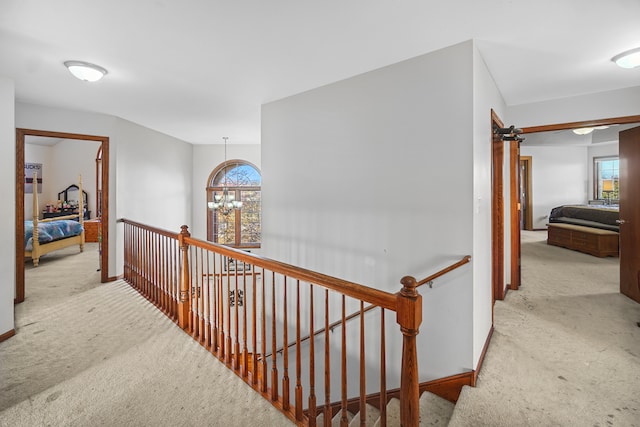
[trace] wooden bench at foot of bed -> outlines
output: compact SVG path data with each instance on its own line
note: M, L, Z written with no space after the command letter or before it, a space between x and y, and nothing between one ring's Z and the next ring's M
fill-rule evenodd
M548 224L548 235L547 244L552 245L559 246L593 255L599 257L604 257L611 256L615 257L619 256L619 232L571 224L557 223Z

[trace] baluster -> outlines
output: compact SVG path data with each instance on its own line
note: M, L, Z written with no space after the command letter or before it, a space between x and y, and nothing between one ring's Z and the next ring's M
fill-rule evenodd
M271 396L272 401L277 401L278 397L278 382L277 357L277 340L276 319L277 315L276 308L276 303L275 272L272 272L272 347L271 351L272 355Z
M261 313L262 318L261 325L261 342L262 346L261 367L261 391L266 394L267 390L267 373L266 350L266 344L267 340L266 331L266 312L265 289L265 284L266 278L264 272L264 268L262 268L262 290Z
M239 261L235 258L233 265L235 266L234 273L234 303L235 307L234 314L234 318L235 334L234 341L233 362L233 366L236 371L239 371L240 354L239 333L239 300L240 300L238 292L239 286L238 277Z
M200 320L200 302L198 284L198 265L197 248L191 248L191 258L193 261L192 269L196 270L192 272L190 287L192 294L192 305L193 309L192 328L191 333L193 338L197 340L199 332Z
M219 303L218 301L219 319L219 336L218 343L219 347L218 352L218 358L222 361L224 361L226 356L225 348L226 344L225 339L225 326L224 315L225 311L224 304L224 285L223 281L224 277L223 259L222 254L218 256L219 261L220 269L218 285L218 295Z
M205 340L207 349L211 351L213 347L213 337L212 339L213 329L212 325L214 322L213 317L213 306L211 282L210 260L209 251L202 250L205 252L206 264L206 272L203 276L203 283L205 284L207 292L206 293L206 313L207 323L205 327L206 335L206 340Z
M288 314L287 291L287 276L284 276L284 280L283 287L284 285L283 302L283 364L282 395L282 404L284 410L288 410L290 405L290 399L289 392L290 394L288 368L289 363L288 356Z
M172 302L172 317L174 321L177 321L178 313L179 291L177 280L178 275L177 274L178 263L176 257L176 243L172 242L170 246L170 254L171 258L170 267L171 298Z
M226 304L225 309L227 310L226 333L226 350L225 348L226 356L225 361L227 365L231 364L232 353L233 351L231 335L232 333L232 327L231 314L232 310L230 301L231 281L231 273L229 267L225 273L227 285L225 292L226 300ZM224 261L229 262L228 257Z
M208 279L205 281L207 277L208 269L205 273L205 268L209 266L204 263L205 249L200 248L201 270L200 279L201 283L202 301L203 318L201 326L201 341L208 350L210 348L209 335L209 300Z
M250 384L256 386L258 378L257 373L257 351L258 353L257 344L257 287L256 282L258 273L255 266L253 266L252 285L253 296L252 299L252 352L251 350L252 358L252 365L251 380Z
M316 406L315 383L315 337L313 334L315 330L314 323L314 291L313 284L310 284L310 312L309 316L310 344L309 384L308 410L309 424L310 427L316 427Z
M386 343L385 320L385 309L381 307L381 341L380 364L380 427L386 427L386 416L387 398L386 389L387 391L386 382Z
M342 295L342 313L341 326L342 336L341 351L342 359L341 363L342 367L341 371L342 377L342 382L341 389L342 387L341 416L341 427L348 427L347 404L347 383L346 342L346 307L345 296Z
M361 426L365 426L366 416L366 371L365 348L365 330L364 307L364 302L360 301L360 375L360 422Z
M330 371L330 355L329 322L329 293L328 289L325 289L325 328L324 332L325 338L325 394L324 417L324 421L325 427L330 427L332 416L330 396L330 380L331 376Z
M211 343L211 352L216 354L218 350L218 309L219 311L218 304L217 279L217 272L214 252L210 252L212 264L213 273L208 276L209 284L211 288L212 292L211 300L212 312L211 316L212 320Z
M300 310L300 282L298 279L296 282L296 376L295 399L295 412L296 420L300 421L302 418L302 405L301 364L301 349L300 334L301 325Z
M243 268L242 297L243 302L242 309L243 322L242 331L243 344L242 347L241 374L243 378L247 378L248 374L248 368L247 333L247 295L246 291L247 273L247 269L250 264L246 264L243 260L242 264ZM239 296L235 297L238 303L240 300Z

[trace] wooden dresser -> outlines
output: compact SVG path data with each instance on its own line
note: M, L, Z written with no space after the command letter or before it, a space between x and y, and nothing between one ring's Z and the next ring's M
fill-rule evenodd
M91 220L84 220L85 238L85 242L98 242L100 223L100 219L95 219Z
M559 246L593 255L598 257L619 256L619 234L618 232L583 226L560 223L548 224L548 235L547 244L552 245Z

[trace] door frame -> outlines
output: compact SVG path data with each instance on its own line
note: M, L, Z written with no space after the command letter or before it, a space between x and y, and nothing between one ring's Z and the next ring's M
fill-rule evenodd
M492 267L491 271L492 289L492 307L496 300L503 300L505 296L504 275L504 185L503 177L504 159L504 143L500 137L494 131L495 127L503 128L504 124L492 108L491 113L491 155L492 159L491 170L491 175L492 219L491 224L492 244Z
M96 141L101 143L102 153L102 212L101 225L102 229L100 246L101 254L101 282L104 283L108 281L109 216L108 200L109 190L109 137L61 132L16 128L16 183L15 190L16 198L15 203L16 209L15 216L16 222L15 227L16 233L15 237L16 249L15 280L16 292L15 303L23 303L25 296L25 275L24 270L25 266L24 241L24 190L25 178L24 174L25 150L25 136L36 136L87 141Z
M524 212L526 212L523 219L523 230L533 230L532 209L532 190L531 186L532 176L532 156L520 156L520 162L526 163L526 183L527 183L525 191L526 191L526 202L524 208ZM521 169L520 170L520 182L522 182L522 178ZM522 199L520 195L520 202Z

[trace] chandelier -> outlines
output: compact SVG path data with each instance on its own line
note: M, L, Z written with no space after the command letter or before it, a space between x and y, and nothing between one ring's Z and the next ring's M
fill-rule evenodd
M227 143L228 137L223 137L225 146L224 167L223 165L224 180L222 193L214 193L213 198L215 200L207 202L209 209L214 210L226 215L235 210L239 210L242 206L242 201L235 200L235 192L233 191L229 192L228 188L227 179Z

